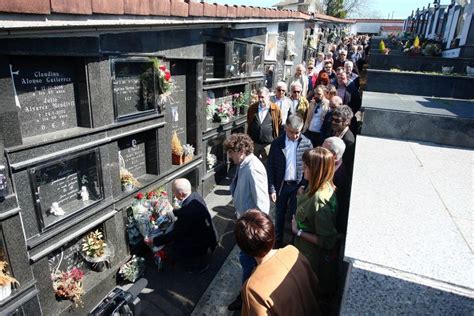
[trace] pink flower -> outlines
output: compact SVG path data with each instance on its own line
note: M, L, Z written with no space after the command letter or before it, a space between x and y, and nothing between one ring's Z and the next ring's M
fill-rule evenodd
M166 66L164 65L160 65L159 68L160 70L165 71L167 70Z
M171 77L171 75L169 71L167 70L166 69L164 77L166 81L169 81Z

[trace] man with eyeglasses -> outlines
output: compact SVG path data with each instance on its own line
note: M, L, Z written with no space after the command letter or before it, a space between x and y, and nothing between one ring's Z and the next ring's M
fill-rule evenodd
M348 105L344 105L335 108L332 113L331 131L331 135L327 136L333 136L341 138L345 142L346 148L342 158L342 160L347 169L347 172L350 178L352 177L353 163L354 159L355 145L355 138L349 127L351 123L353 117L353 113L351 109Z
M285 133L281 135L272 142L269 155L267 162L267 171L270 200L276 204L276 248L284 247L283 238L283 234L285 222L285 217L288 209L293 216L296 209L296 196L299 187L306 184L302 174L303 165L302 156L305 151L313 148L311 141L301 133L304 125L304 122L300 116L293 114L288 117L285 126Z
M316 81L318 77L318 73L315 70L314 63L314 59L311 59L308 63L307 67L308 83L308 89L306 97L308 101L312 99L314 95L314 91L313 91L316 86Z
M289 83L290 87L293 83L297 82L301 85L302 89L302 96L306 97L308 89L308 79L306 75L305 74L305 68L303 64L300 64L296 66L296 67L294 76L290 77Z
M309 107L309 103L306 98L302 95L302 91L303 91L301 84L298 82L294 82L290 87L291 94L290 95L291 102L290 109L287 115L296 114L300 115L303 119L305 121L307 116L307 112Z
M282 122L280 108L276 104L271 102L268 88L262 87L257 91L258 101L249 106L247 117L247 133L254 143L254 152L255 156L259 157L264 164L266 162L270 148L271 143L279 134Z
M336 85L337 81L336 73L333 70L333 65L332 61L325 61L324 67L323 70L318 74L320 75L322 71L323 72L326 72L328 75L330 82L330 84L335 85Z
M288 113L291 107L291 102L290 98L286 96L287 89L287 85L284 81L280 81L278 82L277 82L275 91L275 95L274 95L270 97L270 101L278 105L281 111L282 129L283 129L285 123L288 115Z

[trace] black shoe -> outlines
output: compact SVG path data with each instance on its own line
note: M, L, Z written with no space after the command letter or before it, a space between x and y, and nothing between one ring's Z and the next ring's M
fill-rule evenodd
M229 305L228 306L228 310L230 311L234 311L241 310L242 306L242 299L240 293L237 298Z

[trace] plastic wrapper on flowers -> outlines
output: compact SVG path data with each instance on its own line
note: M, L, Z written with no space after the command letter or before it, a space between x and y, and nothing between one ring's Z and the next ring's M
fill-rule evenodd
M172 224L176 219L172 212L173 209L169 201L167 191L151 191L146 194L138 193L132 205L128 210L128 228L129 240L136 242L138 233L144 238L153 238L167 232L172 229ZM160 250L160 249L154 246L150 246L154 253Z

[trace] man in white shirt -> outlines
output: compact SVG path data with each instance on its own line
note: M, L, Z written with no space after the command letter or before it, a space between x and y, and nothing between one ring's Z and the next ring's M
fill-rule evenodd
M305 184L302 172L302 156L305 151L313 148L311 141L304 136L301 132L304 124L303 120L299 115L295 114L288 117L285 126L285 133L281 135L272 142L267 163L268 188L271 201L276 203L276 243L277 247L283 246L283 232L285 221L285 217L288 208L293 215L296 209L296 194L299 187Z
M287 91L288 92L286 83L282 81L278 81L276 85L275 91L275 95L271 96L270 100L271 102L276 104L280 108L281 114L281 119L283 124L282 127L284 127L284 123L285 123L292 104L292 102L290 98L286 96Z

